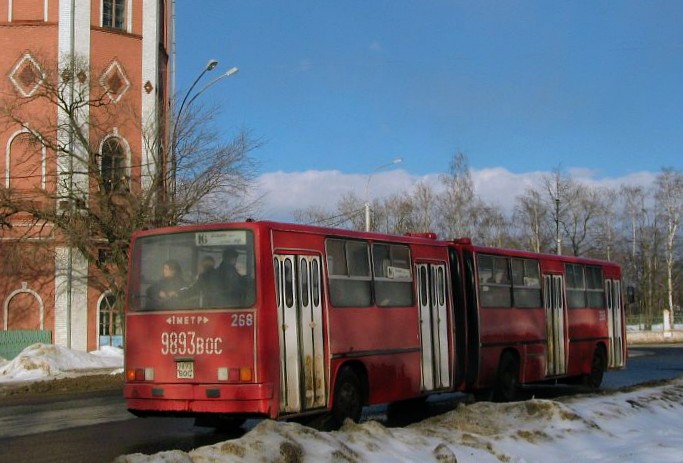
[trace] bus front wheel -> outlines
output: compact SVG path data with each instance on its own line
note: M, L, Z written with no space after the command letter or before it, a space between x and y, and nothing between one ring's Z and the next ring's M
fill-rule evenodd
M337 427L341 426L347 417L357 423L360 419L363 405L363 400L362 389L360 380L352 368L348 367L342 367L337 377L334 392L332 411L332 416Z

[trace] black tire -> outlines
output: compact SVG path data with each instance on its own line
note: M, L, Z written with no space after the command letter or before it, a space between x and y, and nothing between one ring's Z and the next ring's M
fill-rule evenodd
M339 427L343 424L344 420L348 418L355 422L359 421L361 416L363 405L363 391L360 380L351 367L342 367L338 373L334 391L332 410L332 416L334 424Z
M602 346L598 346L595 351L591 363L591 372L583 377L583 382L585 386L591 389L598 389L602 382L606 368L607 362L605 350Z
M519 387L519 362L516 356L510 353L504 353L501 359L493 388L492 393L492 399L496 402L509 402L513 401L517 398Z

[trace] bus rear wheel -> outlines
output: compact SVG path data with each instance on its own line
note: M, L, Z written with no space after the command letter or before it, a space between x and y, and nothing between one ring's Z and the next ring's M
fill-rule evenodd
M501 357L501 359L492 392L492 399L496 402L507 402L514 401L517 397L519 386L519 362L516 356L508 352Z
M335 426L339 427L343 424L344 420L348 418L356 422L360 420L363 404L363 398L361 382L352 368L348 367L342 367L337 377L334 392L332 411L332 416Z
M598 346L595 351L591 363L591 370L583 379L584 385L592 389L598 389L601 385L606 367L606 357L605 350L602 346Z

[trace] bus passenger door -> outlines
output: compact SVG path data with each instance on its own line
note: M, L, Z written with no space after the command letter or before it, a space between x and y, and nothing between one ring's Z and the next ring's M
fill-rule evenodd
M562 275L545 275L544 278L546 325L547 347L547 376L554 376L566 374L566 357L565 346L566 344L564 302L564 280Z
M613 368L624 367L623 321L623 311L621 293L621 286L619 280L606 280L606 289L608 316L609 354L608 367Z
M446 265L442 264L417 264L419 312L421 347L422 390L430 390L450 387L449 351L448 346L447 291Z
M281 385L280 408L286 412L298 412L325 406L327 401L324 372L324 360L322 314L321 269L321 257L306 255L276 255L274 259L276 282L280 353L280 381Z

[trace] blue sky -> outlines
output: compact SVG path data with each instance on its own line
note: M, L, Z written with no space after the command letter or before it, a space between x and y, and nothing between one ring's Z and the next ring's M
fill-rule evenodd
M472 170L501 168L514 174L549 171L555 168L587 170L592 178L619 178L645 171L655 173L663 167L681 168L683 149L683 1L497 1L395 0L347 1L177 0L177 89L185 91L211 57L222 64L204 79L238 65L240 73L219 83L200 97L204 103L218 103L225 109L220 122L228 134L245 127L266 142L255 154L263 173L340 170L343 174L364 176L397 157L405 159L399 168L417 177L446 172L455 151L467 153Z

